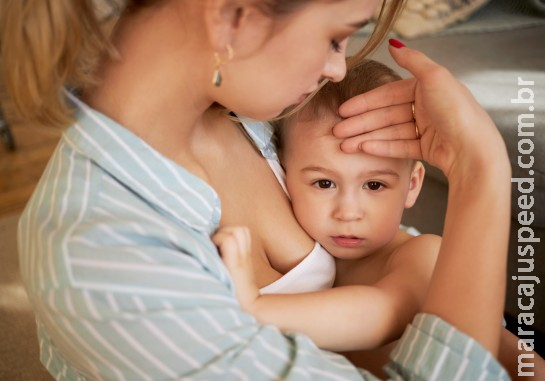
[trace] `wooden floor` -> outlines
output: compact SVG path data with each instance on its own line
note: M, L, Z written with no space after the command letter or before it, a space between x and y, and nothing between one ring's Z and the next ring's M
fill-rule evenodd
M9 214L22 211L37 183L58 141L60 134L34 130L36 129L15 128L11 128L11 132L14 138L15 144L15 150L9 151L3 141L0 141L0 217Z

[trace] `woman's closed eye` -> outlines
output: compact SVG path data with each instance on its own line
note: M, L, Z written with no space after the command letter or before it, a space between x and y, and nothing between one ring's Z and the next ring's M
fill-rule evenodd
M338 38L332 39L330 43L331 45L332 50L337 53L343 53L345 49L348 41L348 37L341 37L343 38Z
M333 50L334 51L338 53L342 52L342 47L341 43L336 40L331 40L331 46Z
M367 181L363 186L364 189L368 189L372 191L377 191L382 189L386 186L382 183L378 181Z
M313 186L322 189L327 189L336 188L336 184L332 181L327 179L319 179L321 180L317 180L312 183Z

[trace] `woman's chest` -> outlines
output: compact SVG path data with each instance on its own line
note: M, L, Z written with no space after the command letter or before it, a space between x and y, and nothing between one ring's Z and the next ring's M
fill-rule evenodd
M230 147L221 156L205 163L205 169L210 183L219 195L222 207L221 226L246 226L250 228L252 239L252 256L258 285L262 287L274 281L297 265L311 250L314 243L302 229L294 218L289 201L265 159L250 144L242 135L240 140L235 138L230 143Z

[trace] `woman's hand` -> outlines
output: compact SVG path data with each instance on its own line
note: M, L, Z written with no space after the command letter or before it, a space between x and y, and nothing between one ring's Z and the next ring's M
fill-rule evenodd
M252 314L252 307L259 296L259 289L256 284L252 262L251 251L251 238L249 229L245 227L225 227L219 229L212 238L213 242L217 245L223 260L232 277L237 298L243 310Z
M389 46L390 53L399 65L413 74L414 78L407 79L387 84L364 94L355 97L344 103L339 110L341 116L347 118L334 127L334 133L337 137L346 139L341 146L345 152L363 151L374 155L403 158L422 159L439 168L450 178L453 169L461 167L461 173L467 173L476 164L486 164L493 160L497 164L501 157L508 164L504 143L493 122L464 85L459 82L443 67L435 63L421 52L405 47ZM482 146L486 143L486 152Z
M461 331L474 338L492 353L497 353L499 341L499 329L503 311L510 215L511 169L504 143L494 124L467 89L446 70L421 53L403 46L399 47L390 46L390 52L397 63L413 74L414 78L393 82L356 97L341 105L339 112L346 119L334 127L334 135L346 139L340 147L347 152L363 151L375 155L402 158L422 159L442 170L449 180L448 202L440 251L422 311L442 318ZM415 107L413 116L412 103Z

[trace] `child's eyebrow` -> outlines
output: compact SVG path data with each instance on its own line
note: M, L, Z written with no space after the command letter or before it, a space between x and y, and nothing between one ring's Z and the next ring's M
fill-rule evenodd
M401 178L398 172L388 168L383 169L375 169L367 171L361 171L361 175L368 177L379 176L391 176L397 178ZM329 174L335 174L336 172L332 170L319 166L309 166L304 168L300 171L307 172L319 172Z
M335 172L329 169L319 166L308 166L301 169L302 172L321 172L323 173L334 174Z
M383 175L397 177L395 178L399 178L400 176L397 172L391 169L380 169L376 170L372 170L365 172L366 175L371 176Z

